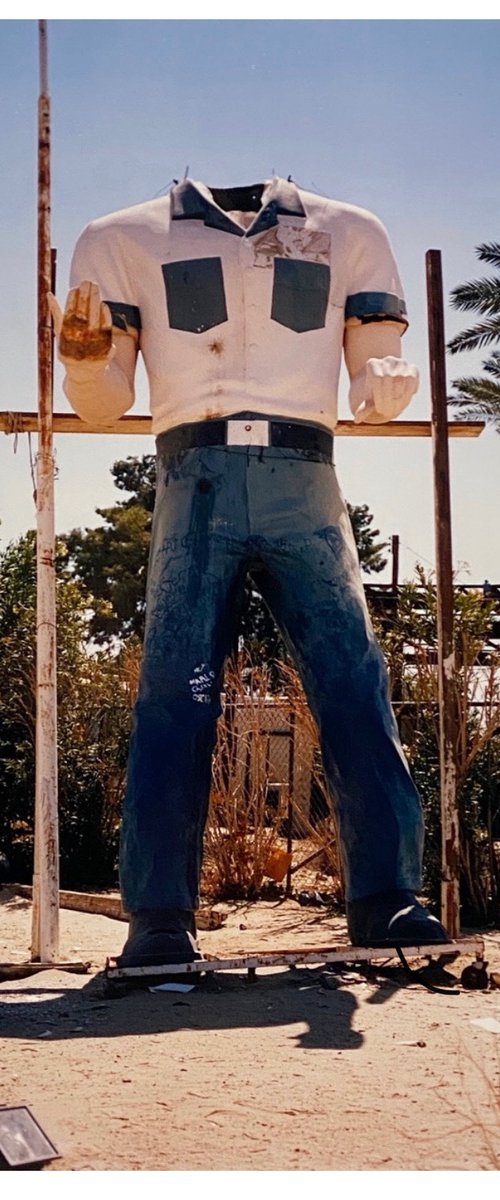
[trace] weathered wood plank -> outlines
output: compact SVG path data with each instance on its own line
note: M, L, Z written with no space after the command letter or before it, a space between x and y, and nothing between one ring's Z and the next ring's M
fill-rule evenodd
M104 916L113 919L128 922L129 918L128 914L124 912L119 894L93 893L84 893L61 890L59 894L59 908ZM226 914L212 909L207 906L198 910L196 914L197 929L206 930L220 928L226 919ZM33 889L30 885L15 884L10 886L10 891L31 901L33 897Z
M153 435L151 417L144 415L125 416L104 426L94 426L81 420L75 413L54 413L53 418L53 433L134 435ZM431 437L431 422L424 420L399 420L380 425L368 425L356 424L351 420L339 420L335 432L336 436L363 437ZM38 427L37 413L25 411L1 411L0 416L0 430L8 434L17 434L37 431ZM448 436L454 438L458 437L477 438L485 428L485 422L456 422L448 422Z

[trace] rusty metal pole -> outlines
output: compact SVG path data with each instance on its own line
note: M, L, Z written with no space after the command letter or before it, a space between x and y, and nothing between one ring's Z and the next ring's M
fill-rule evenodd
M290 707L289 722L289 745L288 768L288 793L287 816L287 853L290 859L290 863L286 874L285 896L290 898L292 891L292 876L291 859L293 847L294 806L295 760L295 741L296 721L294 708Z
M40 92L38 104L38 443L36 485L37 529L37 632L35 848L33 886L32 961L53 962L57 960L59 949L59 871L57 785L57 721L54 486L55 466L53 447L52 329L47 297L51 289L53 266L50 230L50 103L48 88L47 22L39 21Z
M455 679L454 618L450 486L443 292L441 254L439 250L429 250L426 255L428 318L432 408L432 425L437 591L437 618L440 730L441 830L442 859L441 886L441 918L451 936L458 937L460 928L459 893L460 858L459 822L457 796L457 751L458 717Z

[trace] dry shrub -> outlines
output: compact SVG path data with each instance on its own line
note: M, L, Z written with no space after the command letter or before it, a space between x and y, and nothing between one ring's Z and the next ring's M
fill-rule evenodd
M310 852L295 862L294 869L298 872L301 862L306 866L306 859L314 854L314 862L319 874L330 877L332 894L339 903L344 900L344 879L340 848L339 830L335 811L334 800L328 788L323 768L317 726L307 702L298 672L292 665L283 662L281 669L285 692L292 710L296 715L296 722L301 731L304 743L309 752L311 764L311 804L309 816L302 812L296 814L295 821L302 837L311 843Z
M132 710L138 697L142 656L142 645L138 638L132 637L125 643L120 651L119 659L122 684L126 692L128 706Z
M306 858L313 860L317 870L332 877L331 891L338 899L342 892L336 831L320 761L317 733L296 672L291 666L283 670L281 688L276 692L276 664L255 664L245 650L227 666L222 714L218 724L217 744L213 762L213 781L204 850L203 891L216 898L259 897L265 878L276 878L275 863L287 849L293 850L292 874Z

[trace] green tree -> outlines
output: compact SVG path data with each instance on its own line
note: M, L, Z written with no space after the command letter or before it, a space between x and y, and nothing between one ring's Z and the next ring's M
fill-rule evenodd
M66 548L61 541L57 545L57 657L60 854L62 886L109 886L113 878L130 722L131 695L127 683L126 665L119 656L88 654L88 599L68 569ZM36 539L32 531L7 547L0 557L0 650L2 666L0 677L0 843L9 860L15 878L29 881L32 871L35 779Z
M380 535L380 530L372 528L373 518L367 504L353 506L347 503L348 510L353 530L362 570L367 574L379 573L385 568L387 561L385 554L388 545L387 541L377 541Z
M449 349L452 354L492 346L500 341L500 275L493 275L464 283L451 292L451 303L458 311L471 311L479 314L481 318L476 324L462 331L449 342ZM458 395L450 399L450 404L457 407L464 417L483 418L500 431L500 351L494 349L490 357L483 361L484 376L459 377L452 384L458 391ZM500 243L478 245L476 251L478 259L500 269Z
M89 630L96 644L107 645L115 638L122 641L132 634L143 637L147 568L155 494L155 460L153 455L117 461L111 470L117 488L127 494L127 498L108 508L99 508L95 510L104 520L104 524L94 529L75 529L64 538L74 575L89 594L92 611ZM283 648L280 635L258 591L257 574L254 580L248 580L240 618L239 637L255 650L258 645L265 648L269 657L282 656ZM384 555L387 543L379 540L379 529L372 529L373 517L366 504L358 506L348 505L362 568L368 574L379 572L387 565Z
M115 638L123 640L132 635L142 638L144 626L147 568L155 493L155 464L154 455L117 461L111 470L117 489L130 494L126 499L110 507L96 509L97 514L103 518L104 524L93 529L75 529L64 538L72 567L77 578L91 598L92 613L88 632L97 644L108 644Z

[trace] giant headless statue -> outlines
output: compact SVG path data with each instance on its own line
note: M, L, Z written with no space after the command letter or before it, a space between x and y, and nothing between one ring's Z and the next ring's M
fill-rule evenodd
M246 572L258 571L259 587L293 654L319 730L325 771L337 809L345 871L349 936L354 945L412 945L448 941L445 929L415 898L420 887L423 827L420 801L403 756L389 699L386 669L369 620L351 527L332 461L342 351L350 378L350 403L355 422L379 424L399 416L418 387L418 370L401 357L401 336L408 324L398 271L384 226L367 211L303 191L292 183L276 178L255 186L219 189L186 179L164 197L96 220L83 231L75 251L65 314L51 300L69 401L82 420L104 426L132 408L137 353L141 350L149 379L153 428L157 441L157 487L147 591L147 615L141 679L130 749L120 855L123 905L130 916L129 936L120 960L123 966L186 961L198 956L195 923L203 838L224 661L233 642L234 624Z

